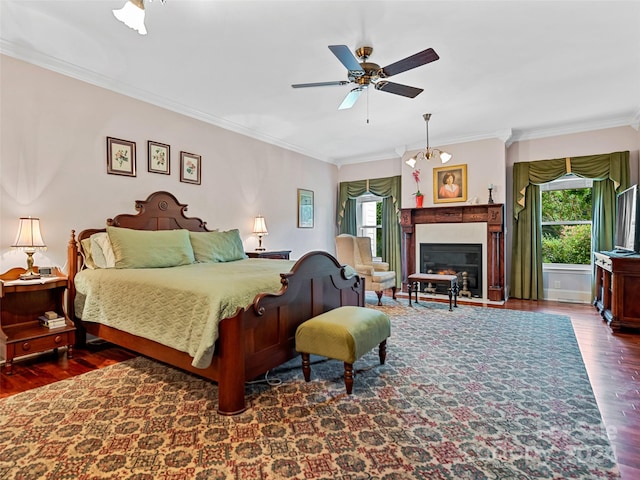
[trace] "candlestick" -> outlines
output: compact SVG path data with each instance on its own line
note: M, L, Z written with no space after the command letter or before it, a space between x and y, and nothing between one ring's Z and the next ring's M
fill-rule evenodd
M488 190L489 192L488 204L493 204L494 202L493 198L492 197L493 184L489 184Z

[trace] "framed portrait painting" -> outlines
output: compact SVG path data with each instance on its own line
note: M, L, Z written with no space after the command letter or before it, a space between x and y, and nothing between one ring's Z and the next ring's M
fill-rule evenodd
M452 165L452 166L433 168L433 181L434 203L467 202L467 165Z
M201 185L201 157L202 156L182 151L180 153L180 180L181 182Z
M111 137L107 137L107 173L110 174L130 176L136 176L136 143Z
M152 141L148 141L148 172L155 173L170 175L170 146L168 145Z
M297 189L298 205L298 228L314 228L314 191L303 189Z

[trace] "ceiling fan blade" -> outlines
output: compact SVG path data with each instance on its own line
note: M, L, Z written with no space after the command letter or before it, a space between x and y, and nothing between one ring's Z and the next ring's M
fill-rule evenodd
M322 86L328 86L345 85L351 82L343 80L344 81L342 81L319 82L314 83L294 84L290 85L294 88L319 87Z
M424 89L404 85L386 81L380 81L375 84L375 88L382 91L411 98L414 98L421 93Z
M360 71L364 73L364 71L357 59L348 47L344 45L330 45L328 47L345 67L351 72Z
M361 86L350 91L344 99L340 106L338 108L339 110L351 108L355 103L359 97L362 92L363 88Z
M382 68L380 73L380 77L384 78L392 76L426 64L438 60L440 56L431 48L429 48L420 52Z

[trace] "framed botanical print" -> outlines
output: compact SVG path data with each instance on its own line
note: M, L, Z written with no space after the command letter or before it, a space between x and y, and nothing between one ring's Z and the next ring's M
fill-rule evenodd
M148 141L148 171L152 173L166 174L170 174L170 146L168 145L152 141Z
M181 182L201 185L201 157L202 156L182 151L180 153L180 180Z
M130 176L136 176L136 143L111 137L107 137L107 173L110 174Z
M298 228L314 228L314 192L310 190L299 189L297 190L298 202Z
M442 167L433 169L433 181L434 203L467 202L467 165L451 165L453 166Z

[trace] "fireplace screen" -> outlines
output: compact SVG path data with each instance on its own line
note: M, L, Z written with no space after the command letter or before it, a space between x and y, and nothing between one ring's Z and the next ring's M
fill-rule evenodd
M483 277L482 270L482 244L462 244L420 243L419 273L450 274L458 275L458 282L461 290L460 295L481 298L483 288L482 281ZM428 287L432 293L447 294L447 286L442 283L428 286L422 285L423 289Z

